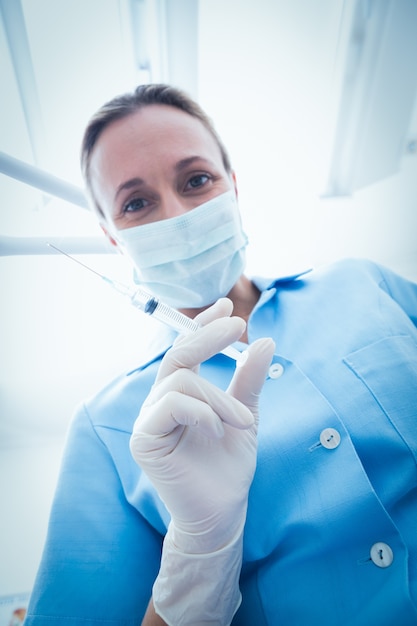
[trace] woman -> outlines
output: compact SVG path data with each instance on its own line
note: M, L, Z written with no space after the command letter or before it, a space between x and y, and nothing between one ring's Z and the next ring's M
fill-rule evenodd
M186 95L167 85L147 85L104 106L88 125L83 142L82 165L89 194L104 232L133 261L137 281L169 304L200 321L201 330L168 343L137 369L117 380L78 411L71 426L44 554L27 617L27 625L41 624L46 618L63 624L200 625L355 624L417 624L416 530L417 378L417 286L368 261L346 261L300 276L254 281L244 275L245 236L238 213L236 179L227 154L208 117ZM233 342L249 354L244 364L238 367L218 351Z

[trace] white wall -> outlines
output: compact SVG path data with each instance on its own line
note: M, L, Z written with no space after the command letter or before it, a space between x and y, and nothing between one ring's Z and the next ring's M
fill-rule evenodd
M0 564L0 582L1 594L6 596L29 591L32 587L34 578L40 559L43 542L45 537L50 506L56 482L62 450L62 440L50 438L50 441L33 437L34 441L0 450L0 492L2 496L2 512L0 524L1 555Z

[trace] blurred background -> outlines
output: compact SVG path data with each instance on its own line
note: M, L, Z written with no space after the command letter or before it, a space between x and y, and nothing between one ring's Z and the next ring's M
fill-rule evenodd
M409 0L141 0L0 0L0 202L0 277L1 293L0 358L0 492L3 506L0 524L0 625L11 605L22 602L31 589L42 549L67 426L76 405L121 372L132 369L144 360L156 323L132 309L97 278L47 247L49 241L96 269L115 278L130 277L130 269L109 247L85 205L78 162L81 136L89 116L107 100L144 82L170 82L188 91L208 112L229 149L236 172L244 226L249 236L248 273L274 276L324 264L345 256L371 258L417 281L417 2Z

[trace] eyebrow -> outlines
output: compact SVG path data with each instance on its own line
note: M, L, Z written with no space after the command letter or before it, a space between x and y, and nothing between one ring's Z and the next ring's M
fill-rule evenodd
M214 164L209 160L205 158L196 155L182 159L176 163L174 168L176 172L180 172L188 167L198 161L205 163L211 167L214 167ZM122 192L137 186L145 185L145 181L139 177L135 177L125 181L118 186L114 197L115 201Z
M175 165L175 169L176 171L180 171L186 168L190 165L197 161L203 162L211 167L214 167L214 164L209 160L203 157L196 155L197 156L193 156L182 159Z
M114 198L116 200L120 194L122 192L126 190L130 189L134 187L139 186L144 184L144 180L138 177L134 177L136 178L129 179L126 181L122 183L117 187L116 192Z

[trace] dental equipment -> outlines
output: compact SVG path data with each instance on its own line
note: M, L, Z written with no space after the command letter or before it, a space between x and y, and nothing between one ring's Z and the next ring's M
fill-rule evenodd
M99 277L121 295L128 297L132 305L136 308L162 322L174 330L179 333L189 333L197 331L200 327L197 322L168 305L162 302L154 296L139 287L127 286L115 280L108 278L52 244L48 242L47 245L54 249L93 273ZM221 353L236 361L237 366L241 365L246 361L247 355L246 351L241 352L232 346L228 346L221 351Z

